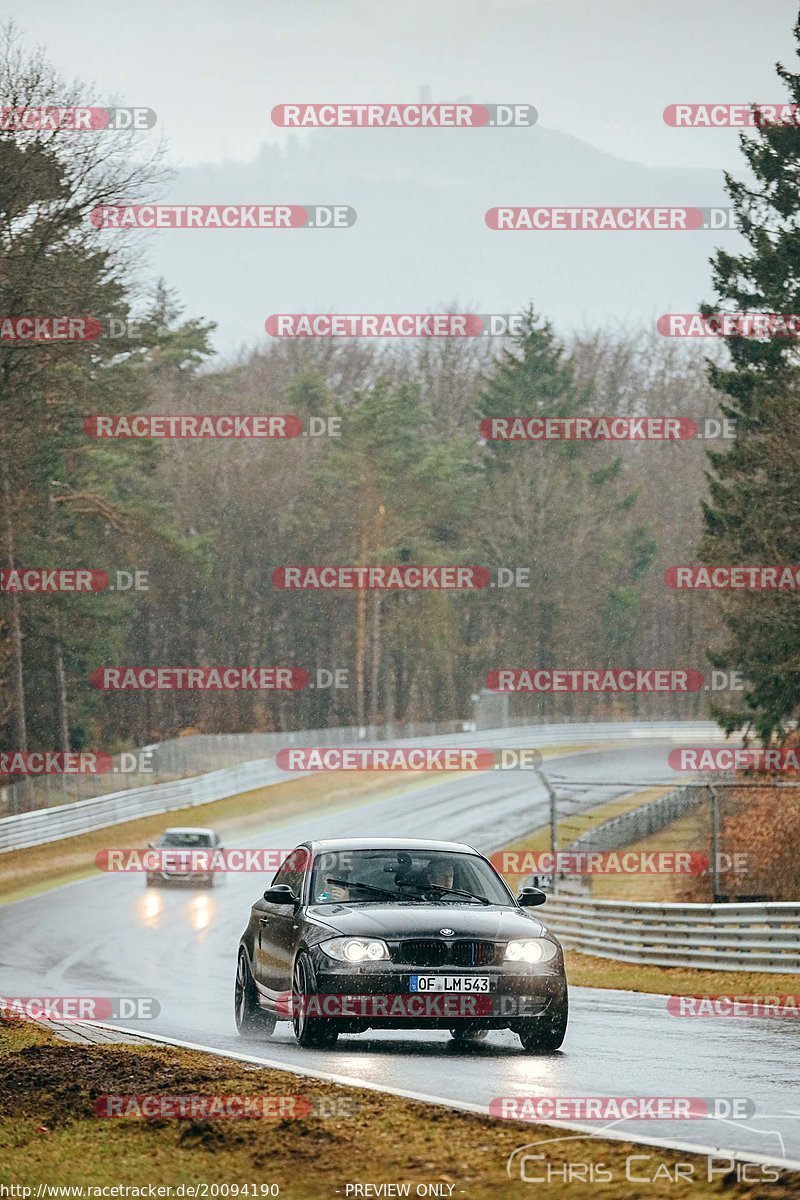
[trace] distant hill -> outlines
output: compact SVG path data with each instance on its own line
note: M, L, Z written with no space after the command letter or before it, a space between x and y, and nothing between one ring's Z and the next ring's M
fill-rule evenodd
M163 200L205 203L347 203L358 211L357 225L346 230L251 230L161 231L148 238L152 268L177 288L189 314L218 320L217 348L226 355L242 344L266 344L263 321L272 312L329 311L425 311L453 304L483 312L516 312L531 299L562 331L618 321L643 324L665 311L693 311L700 300L710 298L708 258L717 244L736 245L735 233L493 232L484 225L484 212L493 205L591 204L725 205L722 172L711 169L655 169L610 156L569 135L539 126L506 130L328 130L290 138L285 148L266 143L255 161L184 167Z

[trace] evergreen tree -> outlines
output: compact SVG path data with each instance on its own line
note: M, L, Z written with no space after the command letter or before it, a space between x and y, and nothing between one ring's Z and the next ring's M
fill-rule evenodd
M721 412L735 422L735 438L727 450L709 452L709 498L703 507L704 527L701 555L707 563L750 565L800 564L800 464L797 453L800 354L794 338L753 338L734 335L725 338L730 362L709 365L710 382L722 395ZM783 314L800 312L800 128L793 124L779 125L760 123L755 105L756 132L741 135L740 143L751 174L747 182L725 176L738 227L748 246L740 255L719 251L712 260L717 305L703 305L701 311L759 312ZM768 742L800 711L800 610L793 594L754 592L732 594L720 600L727 633L725 645L710 655L714 666L744 671L748 683L737 704L715 708L715 714L729 732L740 728ZM777 70L793 105L800 105L800 75L778 65ZM800 19L794 31L800 54Z
M622 459L612 445L585 441L558 440L527 442L487 441L484 458L490 487L485 494L481 530L486 557L505 566L530 568L530 587L493 592L481 608L473 605L475 647L484 658L484 671L502 666L561 667L636 665L634 635L640 599L638 585L657 551L655 542L634 516L636 494L621 483ZM592 413L590 390L577 385L573 363L551 328L529 308L523 330L502 353L479 398L479 417L573 417Z

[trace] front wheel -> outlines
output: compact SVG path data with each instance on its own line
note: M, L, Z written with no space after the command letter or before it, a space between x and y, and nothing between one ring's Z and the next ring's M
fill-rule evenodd
M313 969L307 957L301 954L296 960L293 977L292 998L292 1020L295 1037L303 1048L328 1049L335 1047L339 1032L332 1020L311 1015L308 1013L309 1001L316 995Z
M524 1050L535 1053L545 1053L554 1051L560 1048L564 1040L568 1021L568 999L566 993L563 998L554 1003L555 1007L542 1018L522 1022L517 1031Z
M273 1033L276 1022L275 1017L263 1011L259 1006L254 982L245 950L241 948L238 955L234 998L235 1020L238 1033L244 1037L268 1037Z

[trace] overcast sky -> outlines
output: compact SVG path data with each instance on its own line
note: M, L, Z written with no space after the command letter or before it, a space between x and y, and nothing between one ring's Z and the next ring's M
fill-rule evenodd
M717 245L736 253L739 235L646 233L498 234L486 229L482 213L494 204L725 204L722 167L743 172L736 130L670 128L661 115L669 104L774 102L786 99L773 68L778 59L795 70L797 61L792 30L799 0L565 0L480 0L199 0L174 6L162 0L110 6L107 0L40 0L15 19L26 44L41 44L64 76L87 81L86 103L115 102L152 108L176 174L163 199L211 203L348 203L358 211L357 225L348 231L162 231L147 235L138 267L143 280L164 276L190 314L218 322L214 344L224 355L269 344L263 321L272 312L428 312L451 303L483 312L517 312L533 301L561 333L612 323L651 328L661 313L692 311L713 293L709 257ZM410 102L424 96L434 100L534 104L540 127L509 130L333 130L319 134L288 132L271 124L272 107L286 102Z
M792 26L797 14L797 0L670 0L406 0L398 4L361 0L202 0L172 6L162 0L140 0L130 5L109 5L108 0L39 0L15 18L22 33L48 48L54 61L68 76L96 82L95 100L117 92L121 102L155 108L175 164L253 159L264 140L279 141L284 135L270 124L271 107L285 101L415 101L425 85L435 100L471 99L476 102L529 102L538 107L541 124L585 138L597 148L653 166L736 166L736 133L719 130L674 130L662 124L662 108L676 101L766 102L782 98L772 67L776 59L795 64Z

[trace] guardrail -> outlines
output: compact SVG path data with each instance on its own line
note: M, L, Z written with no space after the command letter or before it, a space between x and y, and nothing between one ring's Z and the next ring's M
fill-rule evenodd
M800 902L783 902L714 904L682 903L640 903L559 896L549 898L543 913L544 923L557 935L564 947L599 957L650 965L788 973L800 973Z
M352 742L360 733L351 727L331 727L323 729L300 731L221 734L199 734L169 739L144 747L113 755L112 770L106 773L90 773L29 775L0 787L0 818L43 808L50 808L120 792L123 781L127 790L149 787L207 773L260 759L271 758L280 747L298 744L340 744ZM463 722L452 721L445 723L430 722L365 728L362 735L367 738L416 737L453 733L467 728Z
M253 762L215 772L170 783L115 793L105 796L74 802L60 807L41 809L0 819L0 853L55 841L143 817L201 805L278 781L271 773L278 775L277 768L266 769L266 763Z
M54 841L146 816L200 805L287 780L289 776L274 765L274 758L264 756L234 766L165 783L159 783L0 818L0 853ZM647 738L674 740L717 739L722 736L718 726L710 722L694 723L654 722L646 724L618 723L562 724L452 733L453 723L441 726L437 734L433 725L421 727L436 737L438 745L472 745L486 747L532 747L574 746ZM398 747L427 740L419 735L420 726L404 726L405 738L398 727L301 731L264 735L237 735L237 744L246 746L246 739L252 737L259 750L268 736L274 748L291 745L343 745L390 739Z

